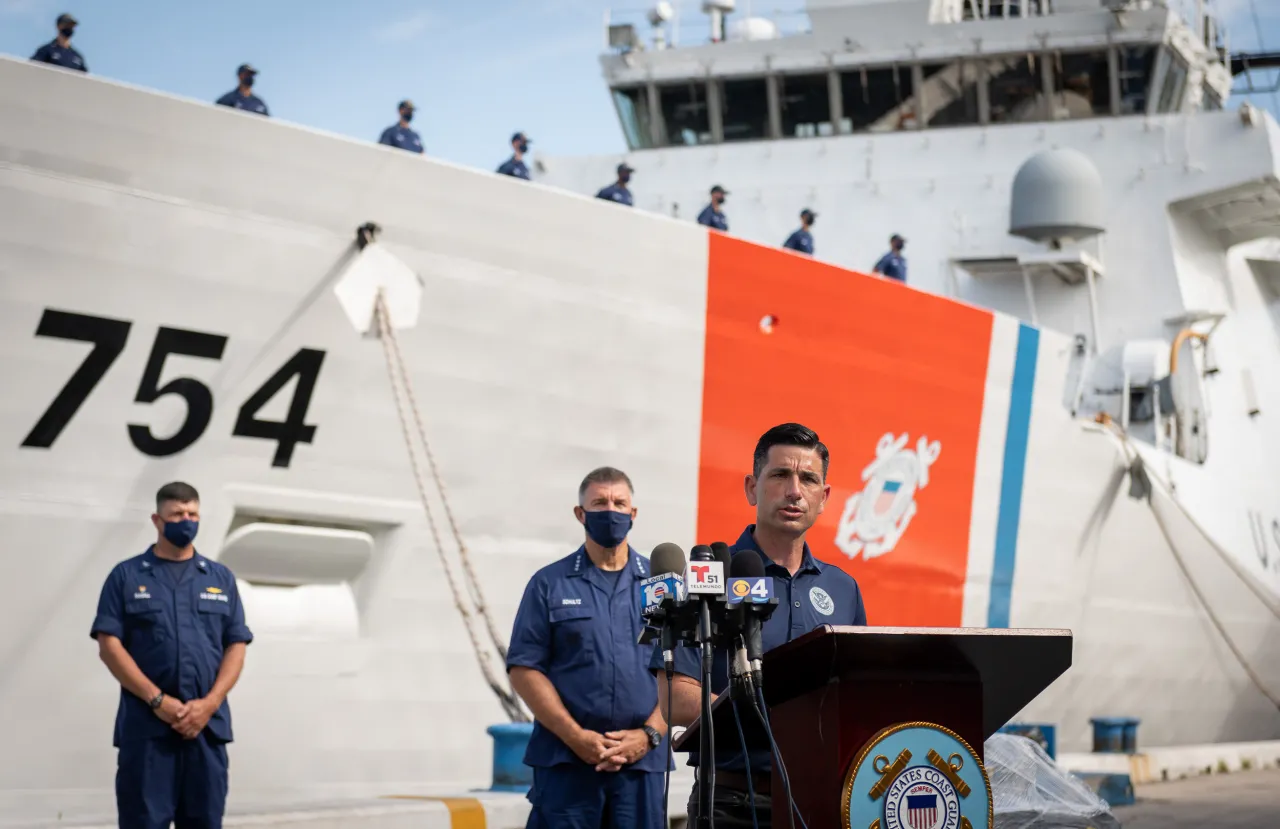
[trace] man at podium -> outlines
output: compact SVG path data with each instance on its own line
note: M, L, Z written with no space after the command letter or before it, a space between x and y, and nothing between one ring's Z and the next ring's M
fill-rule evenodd
M795 422L772 427L757 441L751 473L744 478L747 503L756 509L756 522L748 526L731 549L735 552L754 550L767 562L765 575L772 578L779 605L761 629L766 652L823 625L866 625L866 616L860 589L852 576L813 557L804 537L823 511L831 490L826 481L830 453L814 431ZM718 827L752 827L752 805L748 790L748 774L754 792L756 821L761 828L771 825L771 755L767 752L753 751L746 755L738 751L716 758L715 822ZM699 715L701 698L701 662L696 648L679 646L675 651L675 669L670 702L667 698L667 683L660 678L658 685L661 711L670 705L671 725L689 726ZM717 696L729 686L728 658L724 652L716 652L711 691ZM697 824L700 786L696 781L688 803L690 827ZM656 649L649 667L658 675L665 671L661 651ZM693 751L688 764L698 766L699 754Z

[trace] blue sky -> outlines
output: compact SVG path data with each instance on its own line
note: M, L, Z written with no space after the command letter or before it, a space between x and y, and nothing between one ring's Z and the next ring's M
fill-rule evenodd
M0 52L25 58L52 36L56 14L69 10L82 21L74 41L94 74L210 102L235 85L234 67L248 60L260 70L257 88L275 117L373 141L395 118L395 102L407 96L419 105L415 123L431 156L490 169L507 157L509 134L518 129L534 137L537 149L557 155L621 152L625 148L597 60L603 46L603 15L608 8L643 9L649 0L409 0L224 0L198 3L166 0L0 0ZM1246 51L1258 47L1252 15L1256 7L1265 46L1280 51L1280 0L1215 0L1230 26L1232 48ZM802 10L804 0L756 0L756 13ZM685 22L701 20L699 0L683 0ZM1275 110L1276 96L1262 95L1255 103Z

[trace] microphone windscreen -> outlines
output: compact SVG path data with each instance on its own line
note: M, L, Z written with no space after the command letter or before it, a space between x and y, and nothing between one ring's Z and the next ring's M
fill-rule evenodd
M763 559L755 550L747 549L740 551L733 556L729 570L731 577L750 578L759 578L765 576L765 567Z
M710 547L706 545L697 545L692 548L690 556L690 561L711 561L716 559Z
M725 542L714 542L710 545L713 553L714 559L723 564L725 573L729 573L731 566L732 553L729 547Z
M656 546L652 552L650 561L651 571L655 574L673 573L678 574L684 572L686 561L684 551L674 543L666 542Z

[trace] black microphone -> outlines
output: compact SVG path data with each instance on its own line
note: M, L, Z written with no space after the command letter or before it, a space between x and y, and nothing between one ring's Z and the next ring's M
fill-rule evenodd
M663 586L662 595L655 597L646 596L643 603L648 611L651 598L655 598L657 615L661 618L661 646L666 674L670 677L674 670L674 649L678 632L670 611L674 604L683 596L683 582L681 576L684 572L686 563L684 551L677 545L669 542L660 544L653 550L650 561L654 582Z
M762 680L763 645L762 640L762 616L770 615L773 608L767 605L744 604L744 614L742 628L745 645L743 657L750 666L750 675L758 688ZM748 549L739 552L732 560L731 573L732 578L765 578L765 567L763 559L755 550Z

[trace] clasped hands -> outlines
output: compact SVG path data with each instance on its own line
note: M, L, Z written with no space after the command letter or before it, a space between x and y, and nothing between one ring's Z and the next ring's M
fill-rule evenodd
M642 729L632 729L600 733L582 728L571 742L570 747L577 756L585 762L594 765L596 771L607 772L614 772L641 759L651 748L648 736Z
M205 727L218 708L220 703L206 697L184 703L173 697L166 695L155 712L156 716L169 725L185 739L195 739Z

